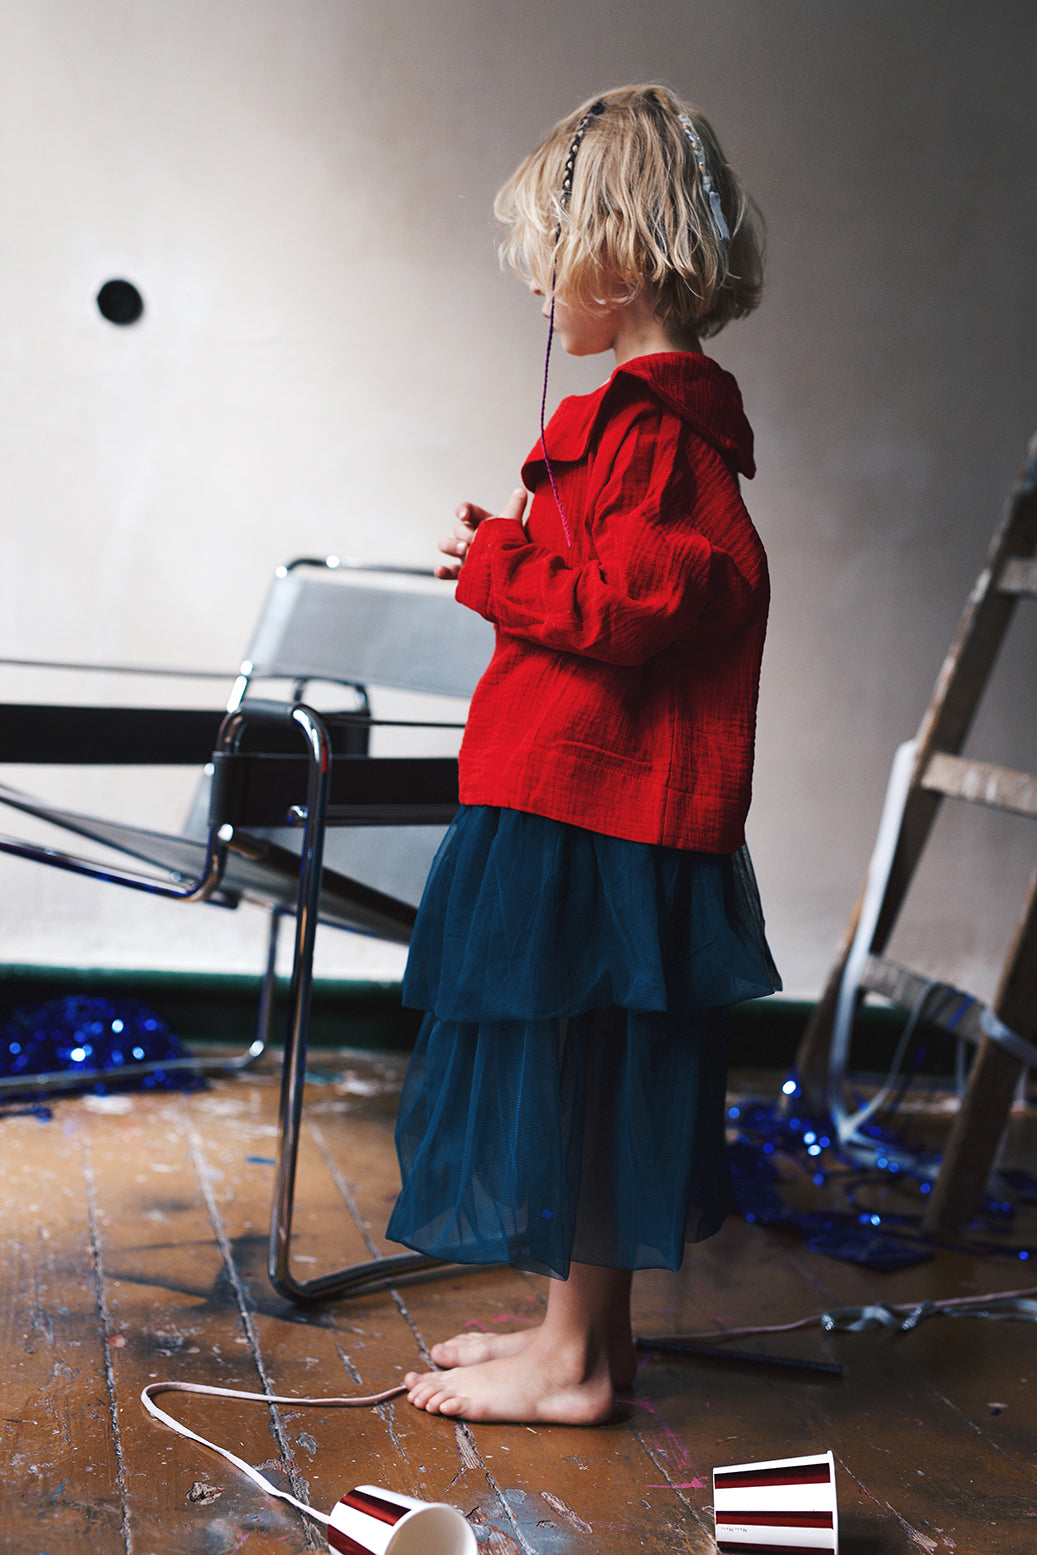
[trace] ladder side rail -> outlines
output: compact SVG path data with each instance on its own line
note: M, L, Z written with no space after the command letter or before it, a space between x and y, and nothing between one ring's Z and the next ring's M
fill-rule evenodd
M1000 575L999 585L1000 591L1037 599L1037 559L1012 556L1005 564Z
M1037 436L1035 432L986 556L985 563L967 601L954 638L938 674L934 689L918 730L912 784L904 808L901 829L869 950L879 955L886 946L944 796L920 785L935 752L960 753L1021 591L999 592L998 584L1008 562L1030 557L1037 548ZM857 931L865 891L863 887L837 953L837 958L802 1036L794 1063L802 1104L823 1112L828 1090L828 1056L838 1000L847 962Z
M981 571L965 605L954 639L939 672L930 701L917 734L916 778L920 781L933 752L960 753L1020 594L1001 592L998 583L1009 560L1030 558L1037 547L1037 436L1035 432Z
M928 1232L953 1231L970 1218L983 1193L997 1154L1023 1063L988 1036L981 1044L970 1072L967 1088L953 1123L938 1178L928 1201L922 1228ZM993 1008L998 1017L1026 1040L1032 1041L1037 1027L1037 871L1030 884L1026 907L1001 977Z
M857 934L866 886L865 882L844 935L835 963L805 1028L795 1059L795 1072L799 1083L800 1105L820 1115L826 1109L829 1081L829 1051L836 1010L848 959ZM912 877L933 825L943 796L920 788L912 788L907 795L899 832L884 891L867 949L870 954L880 955L887 945Z

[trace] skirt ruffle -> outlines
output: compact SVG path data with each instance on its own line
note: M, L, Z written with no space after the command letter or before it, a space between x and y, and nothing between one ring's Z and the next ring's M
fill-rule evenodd
M697 853L627 841L526 813L483 807L464 807L455 818L432 865L413 934L403 986L403 1002L447 1021L536 1020L605 1008L682 1013L732 1004L775 992L781 983L766 944L757 888L746 848L732 856Z
M396 1138L404 1185L387 1228L389 1238L451 1263L501 1264L566 1279L571 1261L621 1269L679 1268L686 1244L717 1232L732 1204L724 1135L726 1071L725 1011L686 1017L605 1010L559 1021L444 1023L431 1014L424 1021L403 1089Z
M404 983L404 1001L427 1011L403 1088L396 1137L404 1185L388 1227L389 1238L450 1262L511 1264L565 1279L572 1261L626 1269L680 1266L685 1244L715 1233L732 1205L724 1133L727 1060L725 1006L781 987L768 947L748 853L721 857L627 842L524 813L471 806L460 811L436 856L419 910Z

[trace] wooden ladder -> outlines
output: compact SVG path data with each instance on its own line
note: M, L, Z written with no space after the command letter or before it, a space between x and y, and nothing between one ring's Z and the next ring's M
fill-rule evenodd
M867 882L850 921L835 965L802 1039L797 1059L801 1106L822 1113L830 1101L830 1051L837 1008L847 997L844 980L849 957L867 951L857 986L850 991L856 1009L867 992L881 994L907 1009L924 996L928 981L882 957L943 799L949 797L1037 818L1037 776L965 758L960 754L1019 599L1037 597L1037 436L1036 432L938 677L917 735L884 886L864 946L858 943ZM969 1000L952 1011L944 1023L977 1040L978 1048L922 1223L927 1231L950 1230L969 1219L986 1185L1023 1066L1024 1050L1037 1030L1037 873L1033 875L1020 922L1003 966L991 1012Z

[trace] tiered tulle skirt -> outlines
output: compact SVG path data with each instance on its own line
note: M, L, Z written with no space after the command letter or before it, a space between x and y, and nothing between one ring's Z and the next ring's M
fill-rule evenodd
M716 1232L731 1205L725 1148L726 1006L775 991L781 985L766 943L756 886L747 852L714 856L630 842L524 813L473 806L459 811L433 864L413 935L403 992L406 1004L427 1011L405 1082L396 1134L404 1186L388 1226L388 1237L447 1261L509 1264L565 1278L571 1261L619 1268L680 1267L685 1244Z

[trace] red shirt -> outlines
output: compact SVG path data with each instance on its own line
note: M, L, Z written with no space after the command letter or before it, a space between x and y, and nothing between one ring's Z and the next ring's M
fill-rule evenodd
M735 380L712 360L695 353L644 356L624 364L596 393L564 400L546 430L547 449L573 540L569 549L539 443L522 470L533 496L525 524L496 518L479 526L460 573L456 597L496 625L496 649L473 697L460 757L460 801L532 812L618 837L710 852L729 853L741 846L750 801L757 695L769 597L765 553L740 496L738 474L753 475L752 438Z

